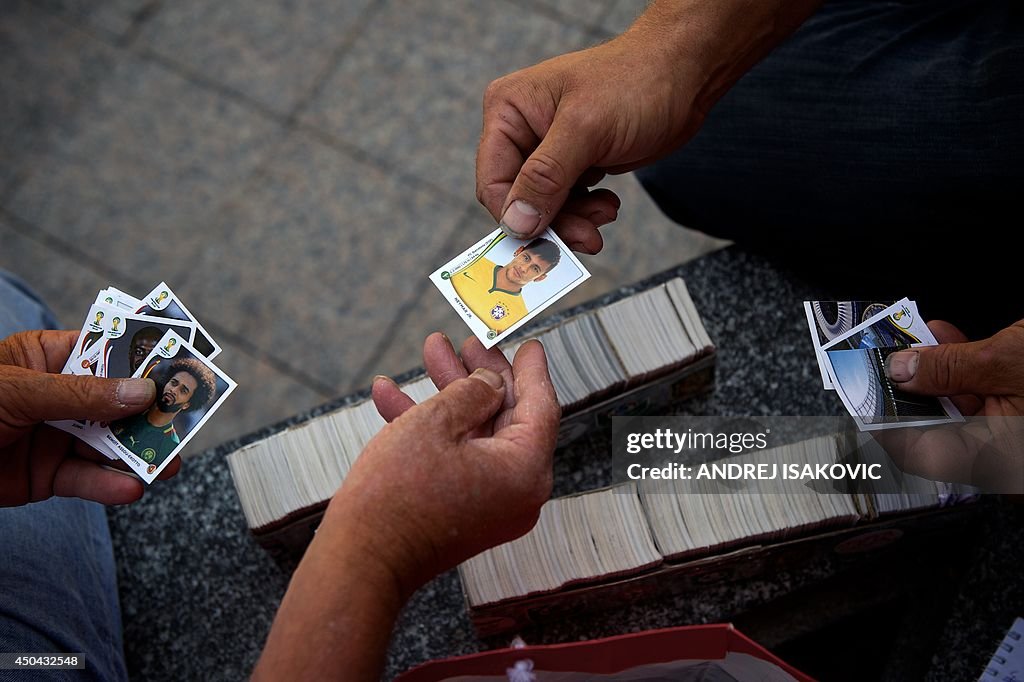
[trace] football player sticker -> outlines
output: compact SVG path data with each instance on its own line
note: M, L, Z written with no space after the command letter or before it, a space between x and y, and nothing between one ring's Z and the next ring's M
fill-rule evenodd
M590 273L554 232L548 229L540 237L530 240L514 240L497 229L433 273L430 278L487 349L492 347L590 277Z

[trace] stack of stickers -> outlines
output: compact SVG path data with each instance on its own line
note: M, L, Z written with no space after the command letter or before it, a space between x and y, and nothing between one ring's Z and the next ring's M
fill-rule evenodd
M720 494L721 488L705 487L701 481L647 480L551 499L542 507L537 524L524 536L476 555L458 567L470 609L560 589L578 583L601 581L642 571L663 561L721 554L735 547L805 536L821 529L851 525L862 518L852 494L817 493L798 479L760 492L754 487L745 487L743 493ZM843 453L835 436L825 436L728 458L729 462L747 464L800 461L815 464L834 464Z
M162 282L141 300L114 288L101 290L89 311L76 344L62 373L113 378L150 378L157 384L156 399L152 405L137 415L111 423L68 420L49 422L54 426L73 434L112 460L122 460L147 483L151 483L218 409L236 386L235 382L210 361L222 350L170 288Z
M962 421L963 417L949 399L911 394L900 389L888 379L885 370L886 358L894 352L920 346L937 345L937 341L921 318L914 301L905 298L897 301L804 301L804 307L818 361L824 388L836 391L860 430L871 430L910 426L922 426Z
M548 359L548 367L560 406L566 411L562 434L581 434L598 422L594 414L574 411L577 406L591 405L642 386L653 387L673 370L711 355L715 351L682 278L676 278L606 305L595 307L531 336L542 343ZM262 540L272 536L268 530L313 514L332 496L369 440L385 425L372 400L364 399L318 416L228 454L227 459L247 522ZM419 404L438 392L426 375L403 384L401 389ZM513 340L501 349L511 361L522 340ZM645 409L634 393L622 408ZM599 414L615 414L608 405Z

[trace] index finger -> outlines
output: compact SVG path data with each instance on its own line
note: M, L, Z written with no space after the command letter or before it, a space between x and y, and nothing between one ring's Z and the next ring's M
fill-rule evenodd
M443 334L439 332L434 332L425 340L423 352L424 364L428 374L438 391L442 391L447 386L457 380L469 376L466 368L461 360L457 355L449 339Z
M65 363L72 352L81 332L72 330L54 330L41 332L40 341L44 351L48 372L60 372L63 368Z
M476 158L476 192L478 200L492 215L496 221L500 220L505 200L526 159L540 140L519 110L504 99L494 104L485 101L483 128Z
M18 332L5 339L0 339L0 364L8 364L42 372L56 373L62 370L75 345L79 332L73 331L39 330Z
M462 347L462 357L467 371L472 372L479 368L486 368L502 376L506 387L505 396L502 407L503 412L509 410L515 406L514 378L512 368L502 351L495 347L487 350L476 336L471 336L465 341ZM500 428L500 422L495 425Z

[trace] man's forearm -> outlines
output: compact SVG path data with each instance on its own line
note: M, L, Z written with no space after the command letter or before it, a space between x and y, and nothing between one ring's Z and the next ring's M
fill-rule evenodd
M705 112L744 74L796 30L821 5L821 0L655 0L626 33L640 38L648 48L661 52L668 63L678 64L679 68L696 69L703 84L697 99L698 106Z
M324 677L358 681L379 680L392 629L406 597L390 571L367 552L368 548L350 524L331 526L325 521L294 575L275 619L261 658L253 674L252 680L311 679Z

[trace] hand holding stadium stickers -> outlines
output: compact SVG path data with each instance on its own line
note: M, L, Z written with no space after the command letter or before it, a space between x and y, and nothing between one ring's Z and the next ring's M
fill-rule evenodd
M919 315L915 302L905 298L894 303L871 301L804 301L804 307L825 389L836 390L860 430L864 431L907 426L924 426L963 421L962 415L948 398L917 395L901 390L886 376L885 364L889 354L914 347L937 345L936 339Z
M64 367L64 374L89 374L112 378L151 378L157 385L156 400L148 409L133 417L110 423L67 420L49 423L76 436L113 460L121 459L147 483L151 483L223 403L237 384L211 362L221 349L166 284L161 283L141 301L112 287L100 291L88 314L77 342Z
M430 278L487 349L491 348L588 278L590 273L550 228L536 239L524 241L512 239L497 229L433 273Z

